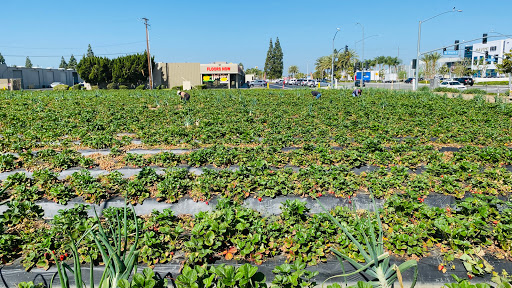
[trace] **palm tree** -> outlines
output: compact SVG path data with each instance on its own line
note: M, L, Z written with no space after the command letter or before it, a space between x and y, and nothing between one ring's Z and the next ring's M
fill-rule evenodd
M345 75L352 75L352 69L354 64L358 57L357 53L354 50L350 49L346 51L343 51L345 52L339 54L338 58L335 64L338 69L340 72L340 76L342 75L342 71Z
M292 75L292 78L295 74L299 73L299 69L298 66L294 65L293 65L289 67L288 72L289 75Z
M427 54L423 55L421 59L420 60L424 62L425 62L425 77L431 79L435 76L436 72L436 68L437 62L441 57L440 53L434 52L436 53Z
M320 73L322 76L322 78L324 78L324 74L326 70L330 70L331 68L332 60L332 56L323 56L319 58L318 58L315 63L315 69L320 72Z

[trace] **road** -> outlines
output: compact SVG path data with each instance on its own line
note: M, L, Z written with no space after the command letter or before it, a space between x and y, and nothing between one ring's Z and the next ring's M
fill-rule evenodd
M366 88L378 88L398 90L412 90L414 85L401 82L397 83L366 83ZM503 85L487 85L485 86L476 84L472 86L467 86L468 89L473 89L473 88L485 90L489 93L502 93L508 90L508 87ZM338 85L338 89L342 88L347 89L354 89L354 82L339 82ZM272 89L283 89L283 84L270 83L269 87ZM285 85L284 89L302 89L306 87L301 86L291 85ZM421 84L420 82L419 87L425 86L429 87L429 84ZM254 87L253 89L266 89L263 87Z

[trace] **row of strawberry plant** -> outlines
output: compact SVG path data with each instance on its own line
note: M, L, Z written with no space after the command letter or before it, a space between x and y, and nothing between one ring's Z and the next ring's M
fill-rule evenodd
M344 165L351 168L367 165L371 165L388 167L397 164L413 169L419 166L434 165L441 163L456 163L467 161L490 167L498 167L512 164L512 150L506 147L486 147L482 148L467 146L453 152L441 152L431 145L419 145L398 143L388 147L382 146L382 140L372 138L367 140L360 146L351 145L338 150L326 145L296 147L292 149L284 149L278 146L261 147L263 146L239 148L239 147L214 146L191 151L180 155L169 152L163 152L152 155L125 153L120 149L113 149L109 155L95 158L85 157L76 151L67 149L62 151L51 149L40 150L35 153L29 151L21 153L19 157L9 154L0 155L0 171L6 171L18 168L35 169L48 168L54 171L78 166L87 168L116 165L120 167L125 166L141 167L154 165L164 167L173 167L179 164L184 164L197 167L207 165L222 167L237 165L251 166L256 162L263 161L274 167L283 167L287 165L303 167L314 165Z
M125 194L132 203L142 203L145 199L154 198L168 202L174 202L187 195L194 199L206 201L216 195L220 195L239 201L249 197L275 197L281 195L295 195L315 197L331 194L340 197L344 197L366 192L371 186L374 196L381 198L402 192L426 194L433 193L450 195L460 198L468 194L509 195L512 190L512 172L502 168L490 168L484 169L470 162L463 162L459 164L433 165L427 167L426 172L419 174L411 174L408 169L402 166L394 166L390 169L380 168L374 171L357 175L346 166L312 166L295 172L290 168L275 170L262 163L258 166L248 167L242 166L237 171L204 169L202 175L193 175L183 168L167 168L163 175L158 175L154 168L145 167L132 179L123 178L122 174L117 171L94 178L88 170L81 170L64 179L59 179L58 174L47 169L34 171L32 179L22 173L16 173L9 176L1 185L7 188L0 198L35 201L44 198L63 204L78 196L91 203L99 203L114 196Z
M172 261L176 256L190 264L200 264L213 263L220 259L247 261L258 264L279 255L284 255L291 261L299 260L310 265L326 261L332 247L358 261L363 261L363 257L347 236L332 223L327 215L322 213L311 215L304 202L288 200L282 203L282 213L278 216L264 217L257 212L228 199L220 199L214 211L197 213L193 219L189 216L174 216L171 210L155 211L150 215L128 220L128 232L134 233L138 224L142 239L138 243L140 261L151 266ZM502 201L495 197L479 195L459 201L453 208L433 208L409 195L397 195L388 200L381 212L384 234L384 244L390 253L400 256L424 257L435 251L444 256L443 264L447 266L457 257L470 263L467 257L483 264L468 272L475 274L485 274L482 253L489 253L502 258L511 256L512 240L508 236L512 231L512 203ZM48 250L62 258L70 257L65 244L80 237L97 221L92 217L88 217L85 205L78 205L71 209L63 210L48 224L41 220L42 212L40 207L28 201L11 201L8 209L0 218L0 260L8 264L20 256L24 266L29 269L35 266L47 268L54 262ZM339 206L329 212L340 222L361 242L365 237L360 231L370 232L369 222L361 220L367 217L373 218L369 212L353 211ZM102 259L91 237L85 237L78 249L82 262L101 263ZM103 211L105 226L117 227L121 208L109 208ZM378 225L375 220L371 225Z
M177 145L200 146L211 144L251 144L262 142L266 145L283 145L288 146L324 142L336 142L343 145L353 138L358 144L370 137L384 134L390 141L394 137L418 137L423 143L434 137L441 143L469 143L479 145L512 143L512 127L508 120L512 112L511 105L451 99L428 93L397 92L381 90L369 90L364 97L350 97L350 91L325 91L323 101L314 101L305 92L267 91L192 91L193 100L185 105L178 98L165 91L132 92L128 91L72 91L60 93L46 92L21 92L0 94L1 126L0 151L17 151L51 145L75 146L74 141L80 140L82 145L94 148L101 148L130 144L130 137L117 135L126 132L133 133L147 145Z

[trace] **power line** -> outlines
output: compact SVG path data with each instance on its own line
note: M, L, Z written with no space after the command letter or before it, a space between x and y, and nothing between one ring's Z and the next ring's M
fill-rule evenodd
M2 54L3 56L14 57L21 57L26 58L24 57L43 58L52 58L69 57L74 56L78 58L80 58L83 56L77 55L78 56L72 55L58 55L60 56L54 55L10 55ZM137 52L128 52L114 53L96 54L94 55L101 56L120 55L132 54L136 54L138 53L142 54L145 52L139 52L141 51Z
M44 47L39 48L33 47L14 46L4 45L0 45L0 47L6 48L21 49L40 50L53 50L57 49L70 50L76 50L83 49L83 47L79 48L68 48L58 47L54 48ZM102 45L94 45L94 47L98 48L105 47L110 47L128 45L142 43L144 43L144 41L133 41L135 42L130 42L114 44Z

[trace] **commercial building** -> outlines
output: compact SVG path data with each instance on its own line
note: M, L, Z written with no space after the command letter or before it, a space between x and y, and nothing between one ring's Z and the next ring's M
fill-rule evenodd
M500 64L503 62L504 54L507 53L511 53L512 45L512 38L508 38L508 39L489 41L486 43L481 43L473 44L472 48L471 69L475 71L479 71L477 76L481 77L492 76L490 77L501 76L497 69L496 64Z
M81 80L76 71L71 69L64 69L60 68L56 69L50 68L39 68L13 67L9 67L5 64L0 64L0 79L21 79L21 89L28 89L49 88L51 83L56 82L61 82L67 85L71 86L80 82Z
M210 64L190 63L156 63L156 64L153 70L153 80L155 86L163 85L169 88L180 86L186 87L189 85L193 87L200 85L206 85L207 88L240 88L245 82L245 74L242 67L237 64L224 62L215 62Z

